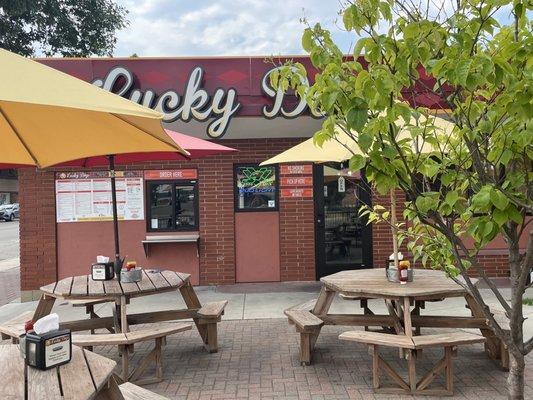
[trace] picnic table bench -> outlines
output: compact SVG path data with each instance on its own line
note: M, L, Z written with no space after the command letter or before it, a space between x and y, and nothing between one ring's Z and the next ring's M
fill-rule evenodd
M486 339L482 336L460 331L418 336L396 335L376 332L356 331L343 332L339 337L340 340L359 342L373 347L373 388L378 393L425 395L440 396L444 395L448 396L453 395L453 365L452 360L453 350L455 346L485 342ZM416 369L416 362L417 358L413 353L409 353L407 360L408 370L408 378L406 382L395 369L380 356L379 351L380 346L394 347L409 350L417 350L427 348L444 348L444 356L417 382ZM396 383L398 387L382 387L380 376L382 370ZM441 372L445 377L445 383L444 388L427 388Z
M122 365L121 378L123 382L135 382L138 384L148 384L160 382L163 378L162 353L162 347L167 336L173 334L191 329L191 325L182 323L173 323L159 326L141 329L132 332L105 334L76 334L72 335L72 344L87 348L95 346L114 345L118 346L121 355ZM133 352L133 344L154 339L155 340L154 348L141 359L137 367L130 374L129 367L130 356ZM143 372L149 367L152 362L155 366L155 376L152 378L139 379Z
M127 382L120 385L119 389L124 399L125 400L169 400L168 398L155 393L135 385L129 382Z

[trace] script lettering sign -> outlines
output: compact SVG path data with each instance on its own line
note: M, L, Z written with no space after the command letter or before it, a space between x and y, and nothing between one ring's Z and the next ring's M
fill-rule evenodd
M123 66L115 66L106 73L105 77L93 80L93 84L103 89L114 93L149 108L156 110L164 115L163 121L168 123L178 120L188 122L192 119L202 122L209 121L206 132L209 137L216 139L221 138L225 135L232 119L238 112L242 105L238 101L238 92L233 88L217 88L211 95L203 87L204 70L198 66L192 69L181 93L173 88L169 88L158 93L151 89L143 90L136 88L134 74ZM270 84L270 75L276 68L266 71L261 82L261 87L264 94L273 100L272 106L265 105L262 109L262 113L265 118L271 119L280 116L287 118L296 118L309 110L305 101L300 99L293 109L287 110L284 106L286 94L279 90L274 90ZM315 117L321 117L317 113L311 113Z

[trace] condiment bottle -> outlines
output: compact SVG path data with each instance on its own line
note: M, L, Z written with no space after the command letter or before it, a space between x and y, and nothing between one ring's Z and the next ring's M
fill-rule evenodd
M408 271L410 267L410 262L407 260L401 260L399 264L399 279L401 284L406 284L408 281Z
M25 322L24 329L25 333L19 336L19 348L21 356L24 360L26 357L26 334L31 331L33 330L34 324L33 320L29 320Z
M26 333L29 331L33 330L34 324L35 323L31 320L29 320L25 322L24 329Z
M127 272L128 271L129 271L136 268L137 265L135 261L128 261L126 265Z

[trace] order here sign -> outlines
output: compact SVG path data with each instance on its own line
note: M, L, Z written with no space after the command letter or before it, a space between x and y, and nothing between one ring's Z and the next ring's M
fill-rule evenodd
M173 170L148 170L144 171L144 176L145 180L157 180L180 179L197 179L198 175L196 169L177 169Z

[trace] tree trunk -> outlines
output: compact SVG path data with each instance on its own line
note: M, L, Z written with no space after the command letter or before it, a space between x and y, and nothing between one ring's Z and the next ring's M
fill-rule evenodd
M520 353L515 351L511 351L509 355L510 359L510 368L508 377L507 381L508 389L508 400L524 400L524 379L525 365L524 356Z

